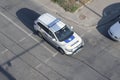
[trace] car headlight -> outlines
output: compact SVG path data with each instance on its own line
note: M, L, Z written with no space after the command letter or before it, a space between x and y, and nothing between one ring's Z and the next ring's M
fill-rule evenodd
M64 49L68 51L68 52L72 52L74 50L72 49Z

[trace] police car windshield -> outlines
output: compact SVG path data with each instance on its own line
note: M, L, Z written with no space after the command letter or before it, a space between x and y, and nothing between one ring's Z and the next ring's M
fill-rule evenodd
M74 32L70 30L66 24L63 28L55 32L56 35L59 41L63 41L69 38L73 33Z

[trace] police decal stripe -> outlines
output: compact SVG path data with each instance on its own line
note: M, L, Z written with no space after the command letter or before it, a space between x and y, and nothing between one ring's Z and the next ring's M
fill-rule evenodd
M58 19L56 19L48 25L49 28L53 26L58 22L61 20L57 18Z
M75 37L73 35L64 41L66 42L67 43L68 43L72 41Z

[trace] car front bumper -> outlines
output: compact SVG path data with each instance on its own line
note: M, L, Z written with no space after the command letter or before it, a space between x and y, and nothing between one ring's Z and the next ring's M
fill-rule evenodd
M67 51L65 51L66 55L74 55L81 51L82 50L84 46L84 42L82 42L78 47L71 52Z

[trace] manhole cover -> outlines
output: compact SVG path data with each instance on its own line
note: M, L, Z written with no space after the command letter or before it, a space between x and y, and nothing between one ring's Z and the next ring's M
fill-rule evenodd
M81 20L83 20L87 17L84 15L80 15L79 18Z

